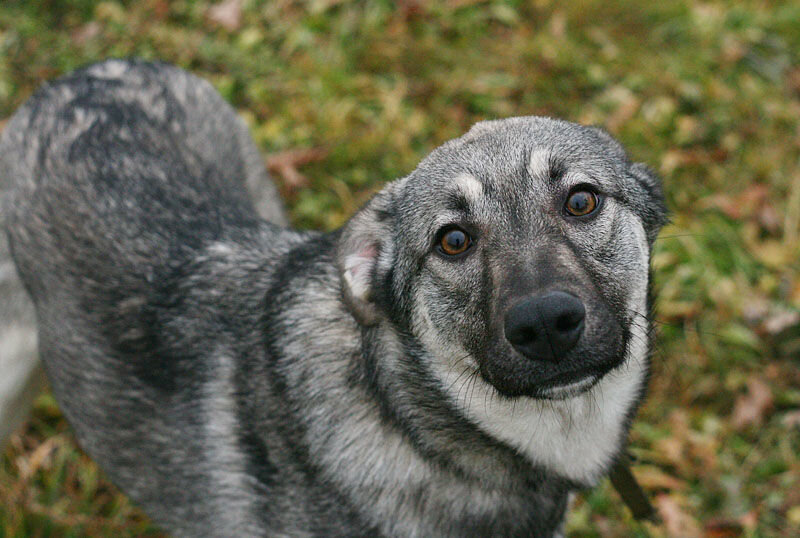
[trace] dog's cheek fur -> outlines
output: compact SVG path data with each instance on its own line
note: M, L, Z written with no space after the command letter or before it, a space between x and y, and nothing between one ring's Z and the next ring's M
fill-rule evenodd
M649 247L645 225L627 207L610 199L605 208L608 214L603 216L603 220L589 233L581 229L573 230L570 236L571 242L581 255L576 256L576 261L580 262L615 317L621 326L627 327L633 314L645 314L646 303L641 306L636 298L648 286Z
M420 272L413 287L416 291L416 307L427 314L424 329L435 333L437 341L447 346L454 346L474 351L487 337L487 325L486 314L481 307L481 298L489 291L485 289L479 273L471 260L454 261L432 260ZM424 327L416 326L412 329L416 333Z

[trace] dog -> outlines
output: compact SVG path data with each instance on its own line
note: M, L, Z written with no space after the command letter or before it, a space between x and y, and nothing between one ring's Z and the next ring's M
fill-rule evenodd
M36 309L40 353L56 396L79 441L115 483L165 529L179 536L548 536L560 534L571 491L596 483L620 455L649 376L649 264L652 245L667 216L660 181L646 166L632 162L619 143L601 129L543 117L525 117L483 122L431 152L410 175L388 183L340 229L329 233L292 231L246 127L208 83L167 64L109 59L41 88L8 122L0 142L2 180L12 186L5 200L6 231L16 265ZM255 208L247 185L265 192Z

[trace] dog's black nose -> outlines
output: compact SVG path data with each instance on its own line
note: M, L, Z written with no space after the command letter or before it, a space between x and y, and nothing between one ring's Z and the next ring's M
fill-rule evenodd
M505 317L505 336L515 349L530 359L557 361L577 343L583 331L585 314L585 307L577 297L563 291L551 291L521 301L509 309Z

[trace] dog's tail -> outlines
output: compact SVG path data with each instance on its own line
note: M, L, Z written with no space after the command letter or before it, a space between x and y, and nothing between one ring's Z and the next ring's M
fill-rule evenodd
M261 217L282 227L287 221L281 201L244 123L208 83L170 65L132 60L111 60L88 67L45 86L13 116L0 137L0 373L0 444L26 416L42 376L36 357L35 313L11 260L14 256L29 292L40 302L51 303L48 308L37 305L41 334L62 343L77 338L78 317L85 312L107 324L124 326L130 319L139 318L137 292L152 286L153 280L191 257L207 241L213 241L240 222L251 223ZM71 310L66 288L76 288L83 304ZM126 308L103 313L114 297ZM77 374L85 363L81 360L71 365ZM59 371L70 365L58 363Z

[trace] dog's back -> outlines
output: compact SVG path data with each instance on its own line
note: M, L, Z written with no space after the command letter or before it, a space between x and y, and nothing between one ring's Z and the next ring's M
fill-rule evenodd
M191 271L214 254L214 244L252 243L247 234L282 233L260 222L245 187L267 190L258 210L275 224L286 223L275 191L243 124L208 83L167 65L111 60L61 79L39 91L7 124L0 146L3 178L14 183L6 200L10 244L26 287L36 302L40 338L39 347L56 394L82 445L111 473L115 482L137 498L160 522L174 522L191 535L254 531L239 508L249 501L237 481L246 480L243 464L226 445L236 438L224 397L228 372L217 371L197 354L212 354L214 350L181 349L181 339L201 329L223 348L227 335L222 324L202 324L196 317L161 316L165 310L175 311L176 288L192 286ZM210 383L216 383L222 394L206 394ZM215 315L198 304L204 315ZM222 298L215 307L225 309ZM180 388L171 386L180 377Z

